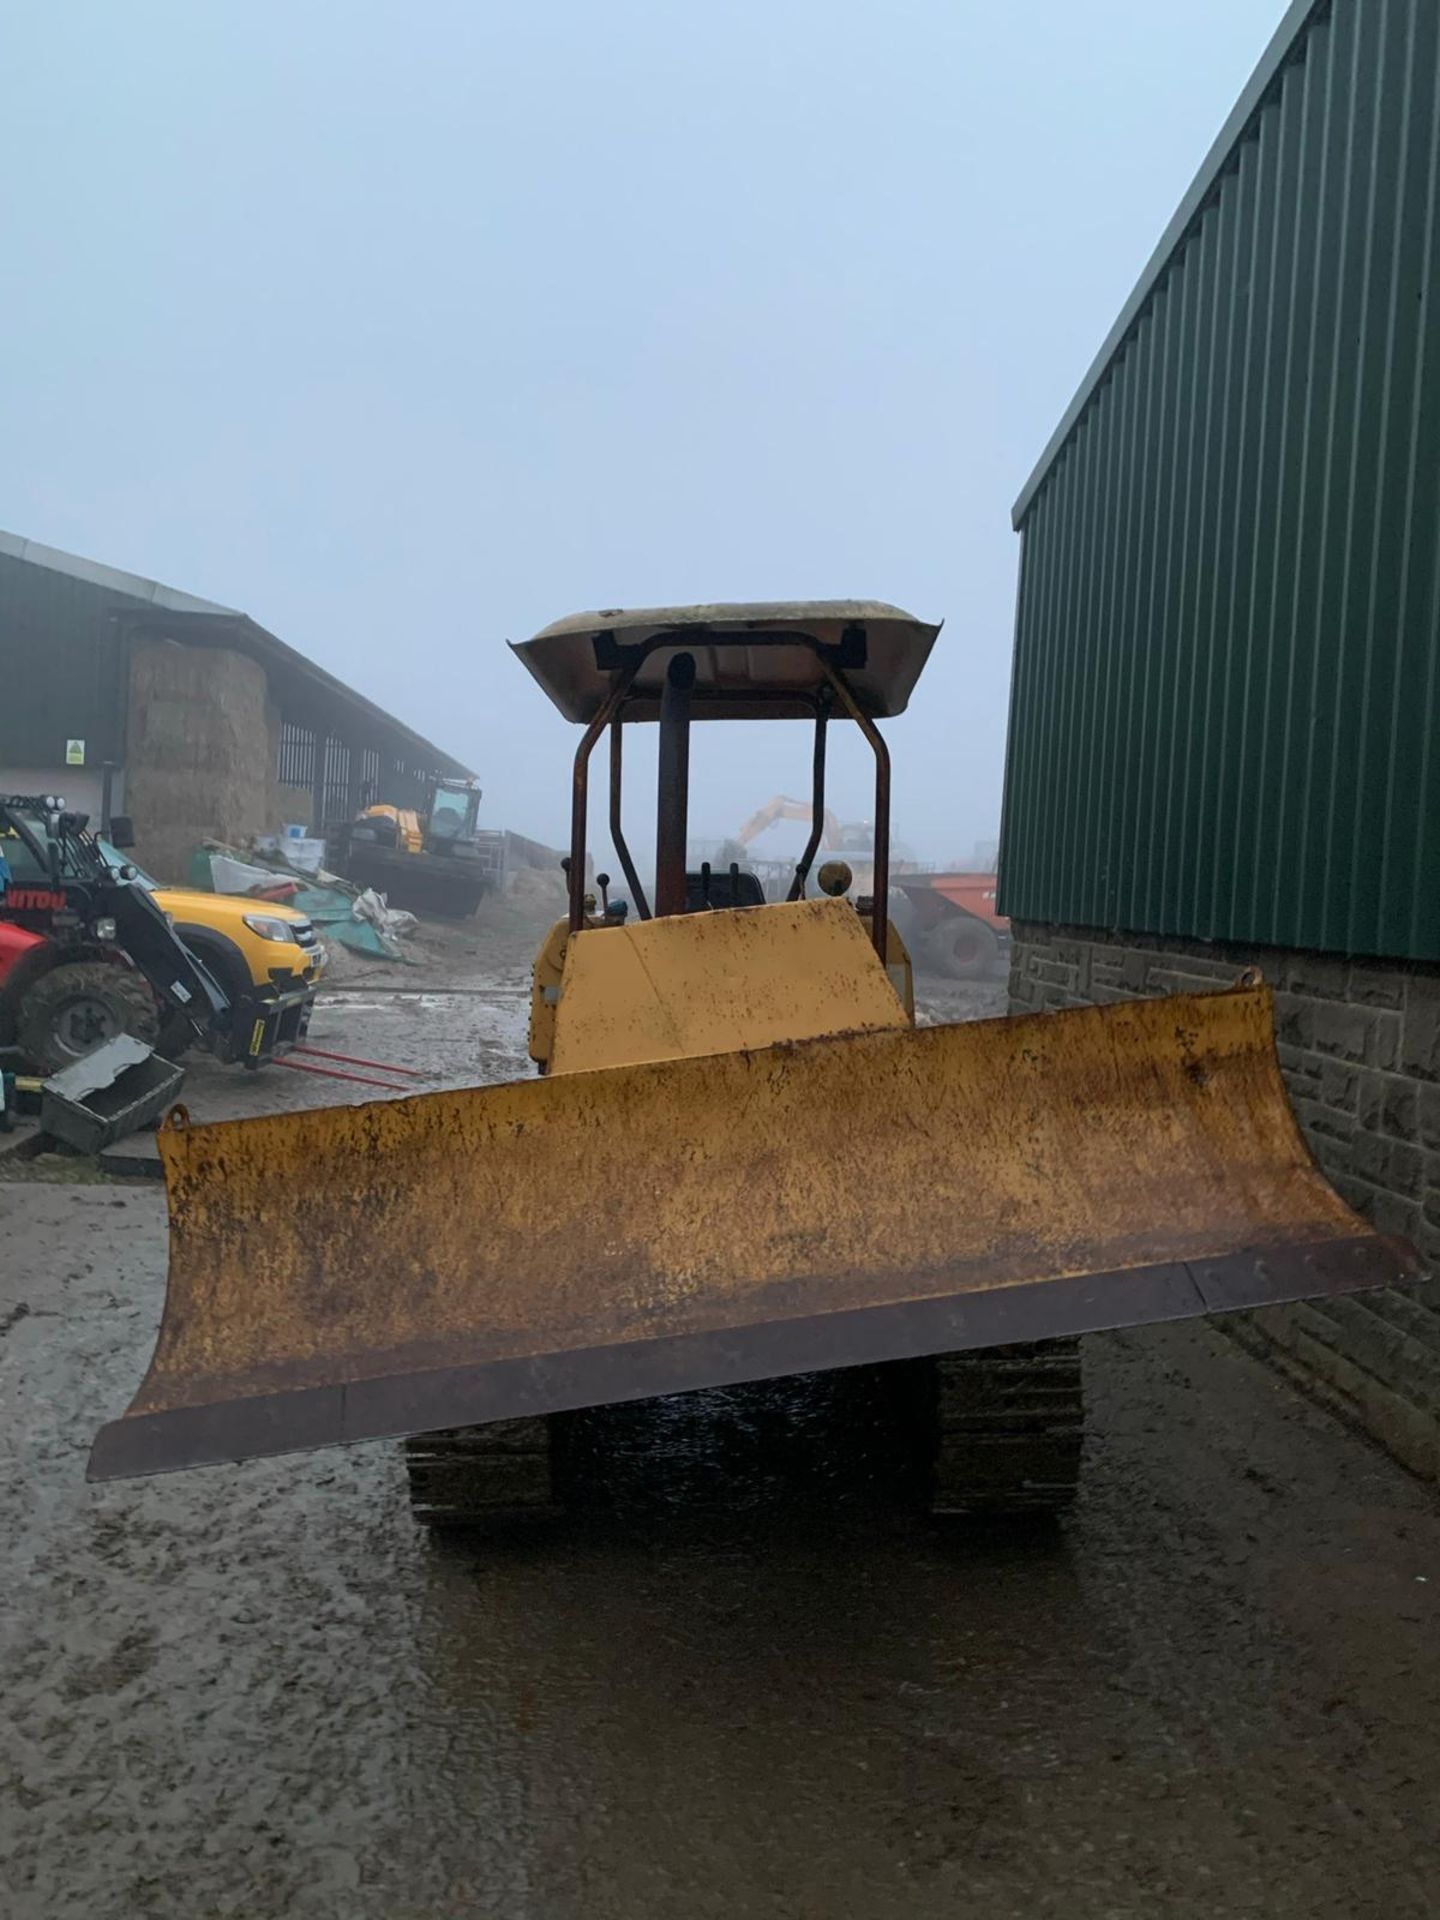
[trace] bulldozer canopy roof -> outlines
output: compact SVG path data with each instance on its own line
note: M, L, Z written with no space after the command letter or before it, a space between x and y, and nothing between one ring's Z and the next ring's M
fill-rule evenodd
M627 720L657 719L666 666L675 651L692 653L696 666L694 718L801 718L812 714L814 696L827 679L815 649L842 671L859 707L872 718L901 714L940 629L886 602L840 601L723 604L588 612L564 618L512 648L566 719L587 724L599 712L619 668L648 648L623 709Z

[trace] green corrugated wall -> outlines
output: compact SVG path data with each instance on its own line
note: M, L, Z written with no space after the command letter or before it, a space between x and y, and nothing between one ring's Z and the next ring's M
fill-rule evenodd
M1061 442L1016 509L1022 548L1002 842L1000 907L1016 919L1440 960L1440 213L1440 0L1323 0L1300 15L1259 95Z

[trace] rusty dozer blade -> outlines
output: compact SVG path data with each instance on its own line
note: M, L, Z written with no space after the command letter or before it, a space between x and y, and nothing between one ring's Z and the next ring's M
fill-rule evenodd
M168 1294L156 1355L133 1407L98 1436L89 1471L102 1478L567 1409L792 1373L1243 1308L1398 1281L1411 1272L1409 1249L1370 1230L1320 1177L1289 1110L1275 1057L1270 992L1258 988L955 1026L866 1033L161 1133L173 1229Z

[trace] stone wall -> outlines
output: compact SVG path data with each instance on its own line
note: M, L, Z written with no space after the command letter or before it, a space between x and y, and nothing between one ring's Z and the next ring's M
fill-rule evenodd
M1233 983L1241 968L1257 965L1275 990L1279 1055L1296 1113L1316 1158L1341 1194L1380 1229L1405 1235L1417 1245L1433 1276L1419 1285L1228 1317L1221 1324L1341 1413L1361 1423L1412 1469L1440 1478L1440 1122L1440 967L1177 940L1017 923L1013 929L1009 1003L1013 1012L1040 1011L1155 994L1215 990Z
M266 676L262 666L233 650L156 640L136 642L131 659L127 740L126 805L137 832L136 860L164 882L184 883L192 851L209 835L234 843L277 827L273 716L268 709Z

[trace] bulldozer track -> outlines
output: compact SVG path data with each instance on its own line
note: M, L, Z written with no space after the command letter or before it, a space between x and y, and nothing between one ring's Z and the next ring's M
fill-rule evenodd
M939 1515L995 1516L1060 1512L1071 1504L1078 1486L1083 1436L1083 1391L1079 1340L1061 1339L940 1356L934 1363L935 1445L931 1507Z
M1084 1421L1079 1341L1062 1339L941 1356L929 1362L930 1508L936 1515L984 1517L1055 1513L1067 1507L1076 1495ZM408 1438L405 1449L412 1512L420 1523L439 1532L555 1515L562 1508L556 1485L556 1420L534 1417L437 1431Z
M559 1509L554 1495L550 1422L541 1416L438 1431L411 1437L404 1443L412 1513L419 1522L435 1530L459 1529L530 1516L543 1517Z

